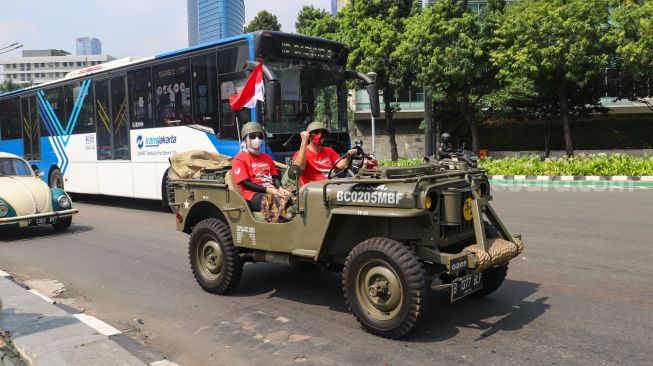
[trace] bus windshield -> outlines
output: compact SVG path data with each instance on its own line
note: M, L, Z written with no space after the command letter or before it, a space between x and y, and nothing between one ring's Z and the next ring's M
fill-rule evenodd
M280 123L269 123L265 126L268 133L293 133L303 130L307 124L313 121L320 121L325 123L330 132L347 132L345 93L346 93L343 73L340 67L332 64L313 63L304 61L288 60L284 62L266 63L277 75L281 84L282 116Z

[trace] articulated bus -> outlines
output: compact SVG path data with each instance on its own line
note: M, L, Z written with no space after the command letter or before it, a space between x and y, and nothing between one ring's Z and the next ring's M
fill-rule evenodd
M71 72L63 79L0 95L0 150L22 156L43 175L43 179L52 186L64 187L69 192L153 199L160 199L167 205L166 184L169 157L187 150L205 150L233 156L240 150L238 127L249 121L261 121L268 133L266 151L279 161L286 164L300 145L299 133L312 120L324 121L330 130L330 144L341 151L350 147L347 116L347 79L358 79L365 85L372 100L372 114L378 114L378 89L374 81L360 72L345 70L349 48L331 40L264 30L239 36L146 58L126 58ZM262 61L265 77L265 101L257 103L257 107L235 111L230 108L229 97L241 89L250 73Z

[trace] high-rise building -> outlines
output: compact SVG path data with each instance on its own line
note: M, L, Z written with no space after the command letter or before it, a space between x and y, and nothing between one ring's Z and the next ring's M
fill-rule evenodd
M238 35L242 33L245 21L245 9L244 0L187 0L188 16L188 34L189 46L192 46Z
M98 55L102 54L101 44L100 40L96 38L84 37L80 37L76 39L76 55Z

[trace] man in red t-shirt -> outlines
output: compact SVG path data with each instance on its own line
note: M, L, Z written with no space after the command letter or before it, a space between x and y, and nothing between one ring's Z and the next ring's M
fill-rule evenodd
M327 179L328 172L340 156L336 151L329 147L325 147L324 144L328 135L328 131L322 122L313 122L307 126L307 130L300 133L301 139L301 144L300 148L294 155L293 159L294 163L300 167L302 171L299 184L303 185L315 181L319 181ZM339 162L336 168L343 169L347 167L351 160L351 157L357 153L357 149L352 149L347 152L347 156Z
M281 195L290 195L287 191L281 187L281 182L278 171L272 158L267 154L260 151L261 147L266 136L263 128L259 123L253 122L248 122L243 126L241 135L243 139L244 149L233 158L232 163L232 173L236 181L241 187L242 195L248 203L252 211L261 212L261 201L266 194Z

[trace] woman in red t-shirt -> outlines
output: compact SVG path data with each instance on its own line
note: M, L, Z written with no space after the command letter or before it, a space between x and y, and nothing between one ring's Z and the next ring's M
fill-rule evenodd
M294 163L300 167L302 171L299 184L303 185L315 181L319 181L327 179L328 172L340 156L336 151L329 147L325 147L324 144L328 135L328 131L322 122L313 122L307 126L307 130L300 133L301 139L301 144L300 148L295 154L293 158ZM347 167L351 160L351 157L357 153L357 149L352 149L347 152L347 156L339 162L336 168L343 169Z
M261 147L266 136L263 128L258 122L248 122L242 128L241 136L243 139L244 148L232 159L232 173L236 181L241 187L242 195L248 203L251 210L257 212L261 212L261 201L266 194L272 194L276 196L284 196L289 194L286 190L281 187L281 182L278 171L273 160L268 154L261 152Z

